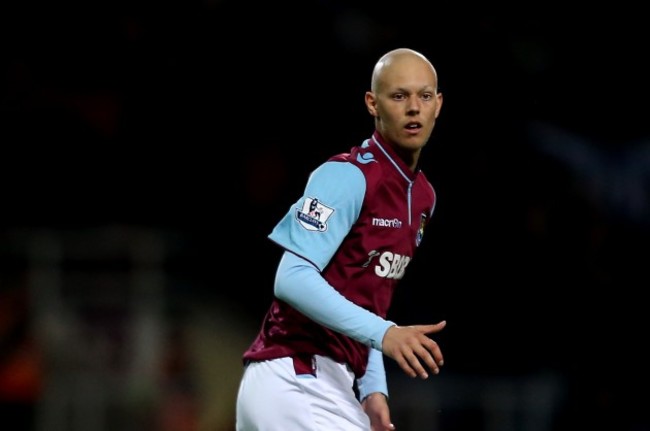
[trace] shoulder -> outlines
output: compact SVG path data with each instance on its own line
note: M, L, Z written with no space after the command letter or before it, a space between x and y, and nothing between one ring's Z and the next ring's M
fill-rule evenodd
M367 186L366 178L357 165L344 160L340 160L332 158L317 167L310 175L307 184L306 191L309 195L318 196L329 197L334 201L345 201L355 196L354 200L362 199L365 194Z
M384 163L382 157L378 148L372 145L371 140L366 140L360 145L352 147L349 152L341 153L332 156L323 166L335 175L341 175L343 180L362 181L366 187L370 187L382 179L384 170ZM340 166L336 166L337 162Z
M350 165L355 166L358 171L366 178L366 181L372 181L373 178L381 177L384 164L379 161L381 157L377 154L378 150L375 148L370 148L366 141L363 145L352 148L349 153L343 153L330 158L330 161L335 161L346 162Z
M345 184L349 182L356 183L364 180L364 176L360 169L354 164L343 158L335 158L333 157L320 165L310 173L309 181L312 182L315 180L325 180L329 183L334 185L339 184Z

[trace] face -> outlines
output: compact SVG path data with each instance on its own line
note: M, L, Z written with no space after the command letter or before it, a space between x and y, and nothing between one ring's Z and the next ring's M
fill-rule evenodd
M415 56L401 56L388 61L378 70L372 91L366 93L366 104L369 111L376 119L376 127L384 139L397 150L403 153L411 153L416 156L426 144L432 132L442 104L442 94L437 92L437 77L431 65L422 58Z

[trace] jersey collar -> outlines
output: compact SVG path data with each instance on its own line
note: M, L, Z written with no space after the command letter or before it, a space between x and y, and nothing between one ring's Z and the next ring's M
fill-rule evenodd
M390 145L386 143L380 133L376 129L373 134L371 139L374 144L378 146L382 152L388 159L391 163L400 173L404 177L411 181L415 180L416 177L419 172L419 168L412 172L404 161L401 159Z

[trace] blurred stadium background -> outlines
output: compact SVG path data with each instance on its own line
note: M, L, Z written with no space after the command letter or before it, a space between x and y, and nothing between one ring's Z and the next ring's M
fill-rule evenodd
M15 431L233 431L234 399L241 370L240 355L254 335L271 296L275 266L280 253L265 237L303 188L308 172L334 152L344 151L368 136L373 125L362 104L373 64L388 49L406 45L427 54L437 66L445 102L440 121L425 152L423 168L438 190L438 209L420 252L396 295L391 317L402 324L449 321L439 338L447 362L442 374L424 382L409 380L388 362L392 415L401 431L648 431L647 302L650 226L650 148L647 17L638 9L622 3L569 11L566 3L536 2L520 10L493 4L471 8L448 1L384 6L369 2L316 1L297 4L205 1L20 4L5 5L0 16L2 38L0 230L0 418Z

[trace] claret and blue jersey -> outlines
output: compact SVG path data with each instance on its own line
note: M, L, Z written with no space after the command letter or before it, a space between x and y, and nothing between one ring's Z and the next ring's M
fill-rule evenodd
M385 319L398 281L402 278L422 239L425 227L434 211L436 196L433 187L421 171L412 172L390 147L383 142L381 137L376 131L371 138L346 153L334 156L313 171L306 185L303 196L293 205L272 231L269 238L286 250L310 262L320 271L323 278L345 298ZM259 335L244 355L245 359L260 360L295 354L322 354L349 365L358 377L364 374L368 358L368 346L316 323L285 303L276 299L269 310Z

